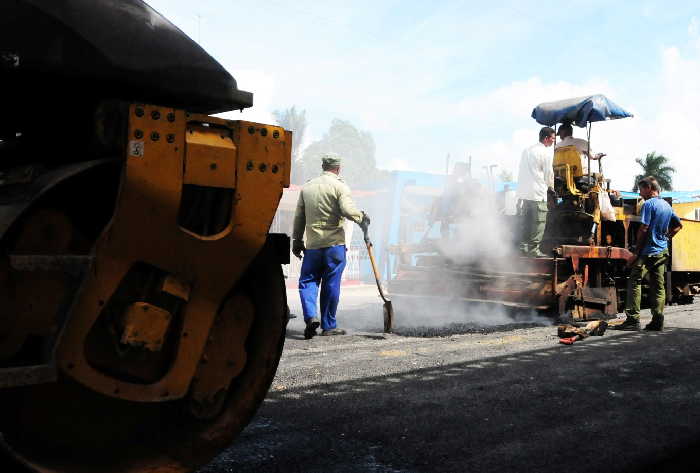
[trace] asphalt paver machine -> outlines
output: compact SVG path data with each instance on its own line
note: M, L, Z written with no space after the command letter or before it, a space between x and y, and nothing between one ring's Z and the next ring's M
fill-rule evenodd
M557 148L553 159L556 199L552 200L548 214L542 249L549 256L537 258L519 256L515 248L521 226L517 216L489 215L488 222L498 221L497 225L491 225L477 215L467 219L464 224L471 235L470 246L478 249L467 258L454 258L445 249L460 243L437 239L411 244L401 244L392 248L396 263L388 289L397 307L397 323L401 322L402 307L417 307L431 308L452 306L468 312L476 304L494 304L511 308L516 312L541 312L570 322L614 317L619 311L624 295L626 262L631 256L629 246L634 244L639 198L623 199L612 189L599 164L598 172L593 172L589 164L586 174L582 162L589 157L571 145ZM601 94L540 104L534 109L532 115L539 124L552 127L562 124L572 124L588 130L589 143L592 123L633 116ZM498 239L513 248L499 249L497 256L492 255L493 242L483 246L480 242ZM507 238L491 233L496 232L511 232ZM477 196L469 191L464 194L472 201ZM436 310L435 317L440 317L440 310Z

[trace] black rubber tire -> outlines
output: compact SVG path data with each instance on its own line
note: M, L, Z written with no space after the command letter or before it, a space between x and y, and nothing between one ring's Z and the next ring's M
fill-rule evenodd
M4 412L0 412L0 424L5 429L6 451L8 463L1 471L11 471L11 462L22 462L21 471L69 473L139 473L164 468L173 473L187 473L205 464L229 445L249 422L263 401L272 382L282 353L288 316L288 309L283 275L272 245L268 240L232 293L242 291L250 297L255 308L255 318L246 341L248 361L241 374L232 382L222 414L210 421L196 420L187 413L186 400L158 403L132 403L109 398L91 391L65 377L53 384L0 392L0 405L4 405ZM27 424L21 413L33 412L42 404L40 419L60 418L52 428L34 425L26 433L22 426ZM61 429L65 429L65 437L56 438ZM129 428L134 432L134 437L129 437Z

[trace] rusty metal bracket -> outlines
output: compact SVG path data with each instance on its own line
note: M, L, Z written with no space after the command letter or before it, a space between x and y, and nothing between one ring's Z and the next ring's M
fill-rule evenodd
M626 248L616 247L566 245L562 245L557 251L560 256L571 259L574 271L578 272L579 261L581 258L592 259L614 259L627 260L634 255Z

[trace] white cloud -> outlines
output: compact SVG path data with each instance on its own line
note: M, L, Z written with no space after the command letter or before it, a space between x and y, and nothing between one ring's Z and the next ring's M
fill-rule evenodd
M504 115L513 118L529 117L532 110L539 103L567 98L601 93L610 95L612 91L607 82L599 79L594 79L579 85L571 82L561 81L550 83L545 83L537 76L524 81L516 81L487 93L476 97L467 97L457 105L461 114L471 114L475 111L485 112L494 111L503 121Z
M664 154L677 170L674 176L674 189L689 190L700 188L697 179L700 168L700 126L696 116L700 106L700 89L697 85L697 79L700 75L700 49L683 53L678 47L669 47L662 50L658 59L661 79L657 90L652 90L648 97L639 97L640 103L618 103L636 115L632 118L593 124L591 142L593 149L608 154L602 163L605 176L612 179L613 187L626 190L631 188L634 176L641 170L634 160L652 151ZM520 154L525 147L535 142L538 125L529 117L533 106L542 102L597 93L601 93L618 102L616 90L604 80L594 79L580 84L563 81L548 83L536 76L527 80L515 82L480 95L467 97L458 104L459 113L464 116L478 114L480 123L502 123L504 131L509 123L514 124L514 131L508 136L498 136L476 139L463 150L474 157L473 169L476 177L484 177L482 167L488 164L498 164L500 169L510 170L516 177ZM700 39L700 22L694 17L688 29L691 39ZM585 130L577 129L574 135L585 138ZM649 112L646 116L635 111L640 107Z
M692 39L697 37L700 36L700 22L697 17L692 17L689 24L688 29L688 34L691 38Z
M658 117L654 121L658 145L672 161L678 172L674 176L675 187L688 190L700 188L697 177L700 167L700 128L697 118L697 111L700 107L700 90L697 85L697 79L700 75L700 48L684 56L676 47L664 50L662 59L663 81L663 90L659 91Z
M455 110L462 120L471 118L475 126L483 127L488 123L499 132L495 135L473 136L471 142L464 146L464 154L473 156L473 176L485 178L484 166L498 164L497 174L502 170L510 171L516 179L519 160L523 149L537 142L539 126L530 116L533 108L539 103L599 93L614 97L614 92L607 82L596 78L580 84L564 81L545 83L539 76L522 81L516 81L483 94L466 97L456 105Z
M321 137L335 117L351 121L358 128L371 131L376 141L378 166L386 168L443 172L446 153L451 153L454 161L472 154L475 175L486 165L495 163L515 174L522 149L536 141L539 125L529 116L533 107L541 102L597 93L605 94L635 114L634 118L593 125L592 148L609 153L602 165L616 187L628 189L638 168L633 159L653 150L666 154L678 169L674 181L678 189L699 187L694 178L698 171L700 134L694 112L700 108L699 87L695 86L700 73L700 15L685 20L675 31L687 30L686 42L649 54L647 49L623 49L645 57L650 73L613 79L617 74L595 76L596 71L611 71L605 57L623 57L601 51L600 60L591 60L589 74L579 78L542 61L539 69L531 67L541 61L536 54L511 57L503 52L524 51L516 46L539 37L541 21L514 2L509 6L476 8L468 2L441 2L426 8L416 3L404 11L402 2L327 2L322 9L310 1L253 8L246 12L246 25L233 29L211 0L197 6L208 23L202 34L203 45L236 77L240 89L254 91L255 105L251 110L226 114L231 118L273 123L272 110L295 105L306 110L309 121L305 144ZM151 0L188 33L198 36L197 17L186 2ZM660 14L659 4L644 0L637 8L649 23ZM385 20L395 9L405 13L394 23ZM587 44L583 32L570 53ZM645 85L630 88L626 82ZM504 84L503 77L516 79ZM619 48L611 41L611 52ZM482 90L492 80L491 89ZM539 75L529 71L547 71ZM581 129L575 135L585 137Z

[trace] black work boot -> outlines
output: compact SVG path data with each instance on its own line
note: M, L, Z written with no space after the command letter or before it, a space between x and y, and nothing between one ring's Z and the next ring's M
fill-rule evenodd
M616 330L631 331L635 331L640 329L640 323L638 317L627 316L627 317L623 323L610 327Z
M656 317L652 317L652 318L651 322L644 327L645 332L646 331L663 331L664 320L663 316L659 317L658 316Z
M323 336L346 335L347 332L343 329L337 328L333 328L335 329L323 330L321 334Z
M316 329L320 326L320 322L318 318L314 317L306 321L306 327L304 331L304 338L309 339L313 338L317 334Z

